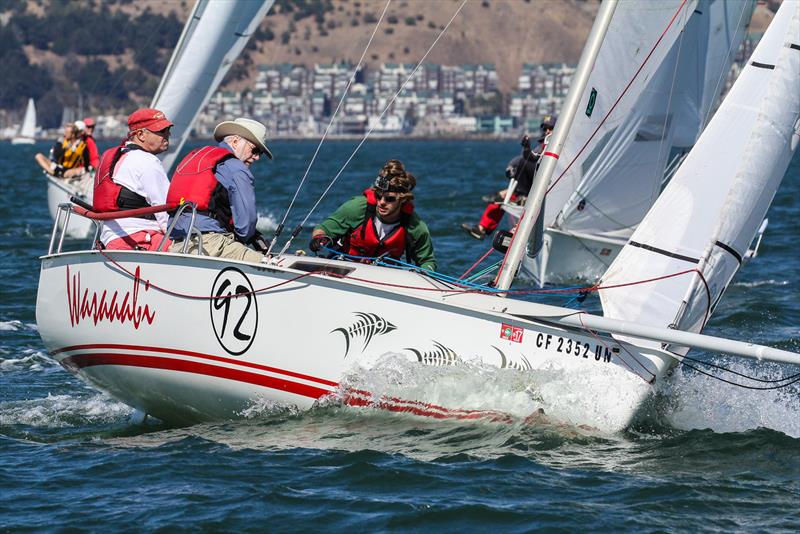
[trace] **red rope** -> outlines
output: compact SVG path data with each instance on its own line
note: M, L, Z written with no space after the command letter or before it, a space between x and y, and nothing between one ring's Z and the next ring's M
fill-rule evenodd
M140 280L140 283L144 283L147 287L152 287L168 295L183 298L195 300L207 300L229 298L234 298L242 296L253 295L271 290L292 282L314 274L309 272L273 285L251 291L243 292L224 296L216 297L212 295L208 296L200 295L194 295L182 293L168 289L151 282L150 280ZM136 275L121 265L108 255L101 249L96 250L118 268L130 276L136 279Z
M330 272L322 271L318 272L308 272L272 285L250 291L220 297L186 294L171 290L145 279L139 281L168 295L195 300L210 300L216 298L235 298L239 296L254 295L271 290L312 275L333 277L333 278L350 280L382 286L420 291L429 291L447 293L488 293L480 289L469 288L463 289L424 287L378 281L338 274ZM695 272L699 275L706 288L709 303L706 312L706 321L710 310L710 290L702 274L696 268L671 274L649 279L609 286L591 286L584 288L546 289L510 291L504 293L517 295L534 294L549 294L570 293L591 292L603 289L610 289L642 284L653 282ZM103 251L99 249L97 251L120 270L135 279L136 275L124 267Z
M173 204L165 204L163 205L150 206L146 207L128 210L124 210L109 212L96 212L88 210L80 206L73 205L72 210L77 214L90 219L104 221L132 217L136 217L164 212L178 207Z
M463 279L469 274L482 262L490 255L493 250L493 247L490 247L488 251L458 278Z

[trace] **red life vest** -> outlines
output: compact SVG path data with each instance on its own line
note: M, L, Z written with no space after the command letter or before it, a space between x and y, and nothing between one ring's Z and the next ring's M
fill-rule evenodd
M222 147L206 146L191 151L178 165L172 178L167 196L167 204L178 206L186 202L195 202L198 212L216 219L228 230L232 232L233 226L232 213L227 190L216 179L215 172L217 165L226 159L235 157L233 153Z
M372 189L366 189L363 194L367 199L367 207L363 223L345 236L343 248L347 254L372 258L387 254L394 259L400 259L407 250L408 242L408 236L407 227L410 216L414 210L412 202L406 202L401 209L401 217L398 225L381 240L378 236L374 220L376 213L377 200Z
M138 145L123 143L104 152L95 175L93 198L93 211L98 212L109 212L123 210L128 210L146 207L150 205L144 197L113 181L113 175L116 167L125 155L133 150L142 150ZM152 214L141 218L155 219Z

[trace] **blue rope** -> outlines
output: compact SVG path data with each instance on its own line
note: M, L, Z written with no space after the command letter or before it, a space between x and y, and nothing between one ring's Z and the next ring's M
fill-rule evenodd
M369 261L381 266L415 272L421 273L438 280L451 283L470 289L492 293L507 293L507 290L502 290L483 284L472 283L471 279L461 279L408 263L401 260L389 257L370 257L353 255L323 246L322 245L321 249L329 253L329 257L338 256L348 259L358 261ZM585 298L585 294L571 295L562 295L555 293L551 296L560 296L564 298L571 298L567 305L570 305L574 300L582 303ZM564 290L574 290L585 289L585 286L574 286L570 287L558 288ZM479 276L485 274L483 272L473 276ZM489 269L496 267L492 266Z

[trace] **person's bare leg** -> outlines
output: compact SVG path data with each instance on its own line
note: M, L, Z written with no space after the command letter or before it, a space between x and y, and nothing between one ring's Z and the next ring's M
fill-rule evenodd
M86 170L82 167L78 167L80 168L75 168L69 169L64 172L64 178L71 178L82 175L85 171Z
M35 154L35 159L42 169L49 174L52 174L53 170L53 162L47 157L40 153Z

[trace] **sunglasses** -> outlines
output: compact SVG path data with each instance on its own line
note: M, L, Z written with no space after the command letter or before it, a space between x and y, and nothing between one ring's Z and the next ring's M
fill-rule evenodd
M398 198L398 197L394 195L390 195L383 193L379 192L375 192L375 196L377 200L382 200L382 199L389 203L397 202Z
M168 138L171 134L171 130L172 126L169 126L161 130L155 131L144 128L144 130L149 132L157 136L164 138Z

